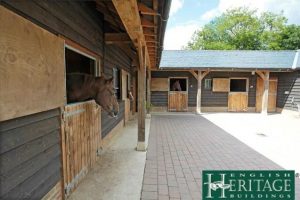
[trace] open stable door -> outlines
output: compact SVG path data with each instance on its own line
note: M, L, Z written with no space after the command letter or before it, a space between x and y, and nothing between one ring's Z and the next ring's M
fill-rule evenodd
M278 79L274 77L275 78L270 78L269 83L269 90L268 95L269 93L268 100L268 112L276 112L276 108L277 100L276 102L277 96L277 87ZM262 98L264 90L264 82L262 78L258 77L257 76L256 94L256 112L261 112L262 108Z
M228 111L235 112L243 112L248 111L248 79L246 78L230 78L229 85L230 83L229 88L230 90L228 94Z
M169 86L168 105L168 110L171 111L181 112L189 110L188 109L188 82L187 78L170 78L169 81Z
M228 93L228 111L235 112L240 112L247 111L248 109L248 94L246 93L238 92Z

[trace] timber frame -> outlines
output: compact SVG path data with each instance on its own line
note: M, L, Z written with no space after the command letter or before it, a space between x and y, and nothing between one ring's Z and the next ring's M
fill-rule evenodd
M202 81L208 74L218 72L228 72L230 71L218 69L198 69L194 70L186 69L174 69L164 70L166 69L159 70L153 69L152 72L166 71L171 72L187 72L191 74L197 81L197 90L196 103L195 112L198 114L202 114L202 103L201 99L203 98L202 92L203 94ZM256 75L262 79L264 83L263 86L263 90L261 106L261 114L268 114L269 89L270 73L278 73L277 71L267 70L231 70L230 72L245 73L250 73L253 75L257 74ZM244 77L238 77L232 76L234 77L230 77L227 79L244 79ZM249 90L249 79L245 78L247 81L247 90ZM251 107L250 111L254 111L254 108ZM207 110L205 107L204 109L205 113ZM280 73L288 73L284 71Z
M136 50L139 62L138 61L139 66L137 67L138 75L138 136L137 151L146 151L145 138L145 118L146 98L145 94L146 86L146 77L147 77L148 86L147 91L147 101L150 102L150 84L151 74L150 72L151 68L155 68L159 64L161 51L161 44L162 44L165 26L165 20L161 18L168 16L170 1L165 1L164 4L166 12L160 13L158 12L159 0L152 0L152 7L151 7L143 2L138 2L135 0L122 1L124 0L111 0L119 17L128 35L121 33L115 34L111 33L106 35L105 39L107 43L113 43L117 42L130 43L131 40ZM148 70L148 77L146 74ZM148 114L149 110L147 110Z
M267 114L268 110L268 106L269 92L269 85L270 71L255 71L263 81L264 83L264 89L262 99L262 106L261 110L262 112L260 113L264 114Z
M170 7L171 0L128 0L58 1L54 3L49 1L18 1L2 0L0 6L1 28L6 31L0 31L1 39L0 43L6 49L10 49L11 59L6 59L0 66L1 75L0 82L1 88L0 119L1 133L4 137L0 159L6 160L2 171L4 188L0 190L0 199L21 199L25 198L42 199L65 199L76 187L86 174L95 164L101 151L106 148L113 138L126 123L138 111L137 150L146 151L145 134L146 92L147 90L147 101L150 101L150 86L151 70L159 65L166 23ZM66 105L67 90L67 73L72 73L67 66L80 66L72 68L77 73L89 73L107 78L113 77L121 94L118 100L119 104L119 115L112 119L93 101L78 102ZM133 103L129 101L128 91L133 93ZM81 71L81 65L91 67ZM2 51L0 56L6 55L7 51ZM78 57L75 53L83 55ZM118 73L113 73L116 68ZM146 79L148 83L146 90ZM12 143L8 141L17 141Z

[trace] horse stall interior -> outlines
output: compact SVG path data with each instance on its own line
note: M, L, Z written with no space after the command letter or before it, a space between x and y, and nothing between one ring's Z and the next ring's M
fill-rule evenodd
M169 78L169 84L168 103L168 110L171 111L183 112L188 110L188 78L184 77L171 77L173 78Z
M101 107L96 104L94 100L89 100L82 102L78 102L67 104L63 109L63 120L62 143L62 148L65 194L68 195L74 190L79 183L85 176L89 170L93 167L97 159L97 152L101 145ZM73 73L83 73L96 76L100 71L98 67L99 59L94 55L86 50L83 52L75 48L70 45L66 45L65 52L65 58L66 74Z

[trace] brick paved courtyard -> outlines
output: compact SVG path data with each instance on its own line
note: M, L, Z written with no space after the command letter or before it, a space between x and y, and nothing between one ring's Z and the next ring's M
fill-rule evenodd
M242 169L256 170L261 169L282 169L280 166L263 156L222 129L201 116L195 115L152 115L148 149L144 175L143 186L140 199L201 199L201 176L202 170L223 169L229 169L233 170ZM299 181L297 178L296 185L296 199L299 199Z

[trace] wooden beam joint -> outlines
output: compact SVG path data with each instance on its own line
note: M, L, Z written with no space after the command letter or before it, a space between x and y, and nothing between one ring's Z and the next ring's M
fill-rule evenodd
M105 42L106 44L123 43L130 43L132 42L130 38L127 34L128 33L105 33L104 39L105 37Z
M141 14L148 15L158 15L158 13L144 4L140 2L138 2L138 7Z

